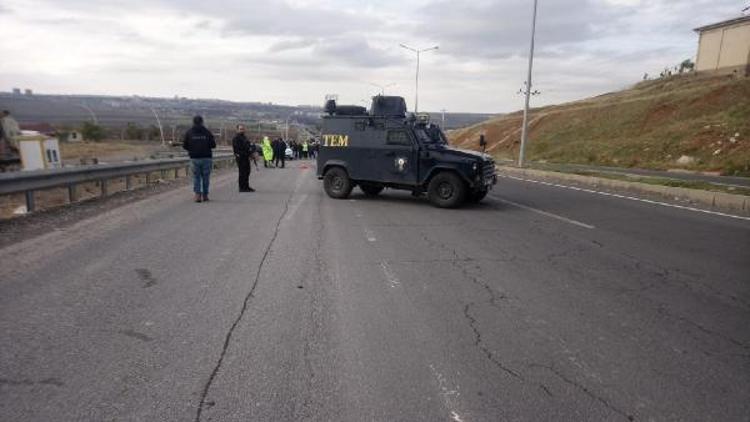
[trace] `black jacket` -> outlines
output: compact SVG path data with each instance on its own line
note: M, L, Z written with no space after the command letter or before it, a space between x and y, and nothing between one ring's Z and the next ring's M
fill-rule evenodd
M256 145L251 143L243 133L239 133L234 136L232 141L233 151L236 156L241 157L248 157L257 152L258 152Z
M285 154L287 146L286 142L280 139L277 139L273 145L274 154L276 154L283 157Z
M183 140L183 148L188 151L189 157L197 159L202 158L212 158L212 149L216 148L216 143L212 133L202 125L195 125L185 133Z

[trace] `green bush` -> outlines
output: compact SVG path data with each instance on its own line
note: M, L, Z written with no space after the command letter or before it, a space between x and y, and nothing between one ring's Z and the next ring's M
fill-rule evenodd
M89 140L97 142L103 140L106 136L106 132L104 128L98 125L89 122L85 122L81 129L81 133L85 140Z

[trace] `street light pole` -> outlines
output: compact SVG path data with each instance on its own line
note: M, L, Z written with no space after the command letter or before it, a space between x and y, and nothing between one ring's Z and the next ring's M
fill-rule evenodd
M289 140L289 120L290 120L292 116L288 116L286 120L285 137L285 142L288 138Z
M416 53L417 59L416 65L415 92L415 108L414 112L417 113L418 111L418 95L419 79L420 57L421 53L433 50L436 50L440 47L438 46L422 49L416 49L408 46L404 44L398 44L403 48L411 51Z
M528 121L529 103L532 90L532 72L534 49L535 30L537 10L537 0L534 0L532 23L530 47L526 88L525 97L525 104L523 116L523 122L521 144L519 153L518 166L523 167L525 151L525 146L528 139Z

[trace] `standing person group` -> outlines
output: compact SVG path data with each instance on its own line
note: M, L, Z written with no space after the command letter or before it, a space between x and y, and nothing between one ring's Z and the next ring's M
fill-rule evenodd
M203 117L199 115L193 118L193 126L185 134L183 138L183 148L188 151L189 156L191 160L193 176L193 190L195 194L194 200L199 203L209 201L209 190L210 176L213 164L212 157L212 150L217 146L213 135L203 124Z
M300 142L293 141L288 144L280 137L271 141L268 136L263 137L260 147L247 138L245 125L240 124L236 127L237 133L232 140L232 145L238 169L238 186L239 192L252 192L256 191L248 184L251 171L251 159L255 160L255 156L262 154L265 168L285 168L286 152L288 147L291 148L294 158L302 159L315 158L318 148L318 143L313 139ZM198 115L193 118L193 125L185 134L183 138L183 148L188 151L192 166L194 198L195 202L208 202L211 170L213 166L213 159L212 150L216 148L216 142L213 134L205 127L202 116Z

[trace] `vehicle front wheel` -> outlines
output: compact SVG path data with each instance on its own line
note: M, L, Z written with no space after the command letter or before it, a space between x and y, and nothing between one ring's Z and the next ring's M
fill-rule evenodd
M373 197L378 195L384 190L384 186L376 184L366 183L361 183L359 186L360 188L366 196Z
M448 172L444 172L433 177L428 186L428 198L433 205L443 208L453 208L461 205L466 198L467 190L465 183L456 174Z
M346 199L352 191L353 186L345 170L339 167L334 167L326 171L324 178L324 189L330 197L338 199Z

